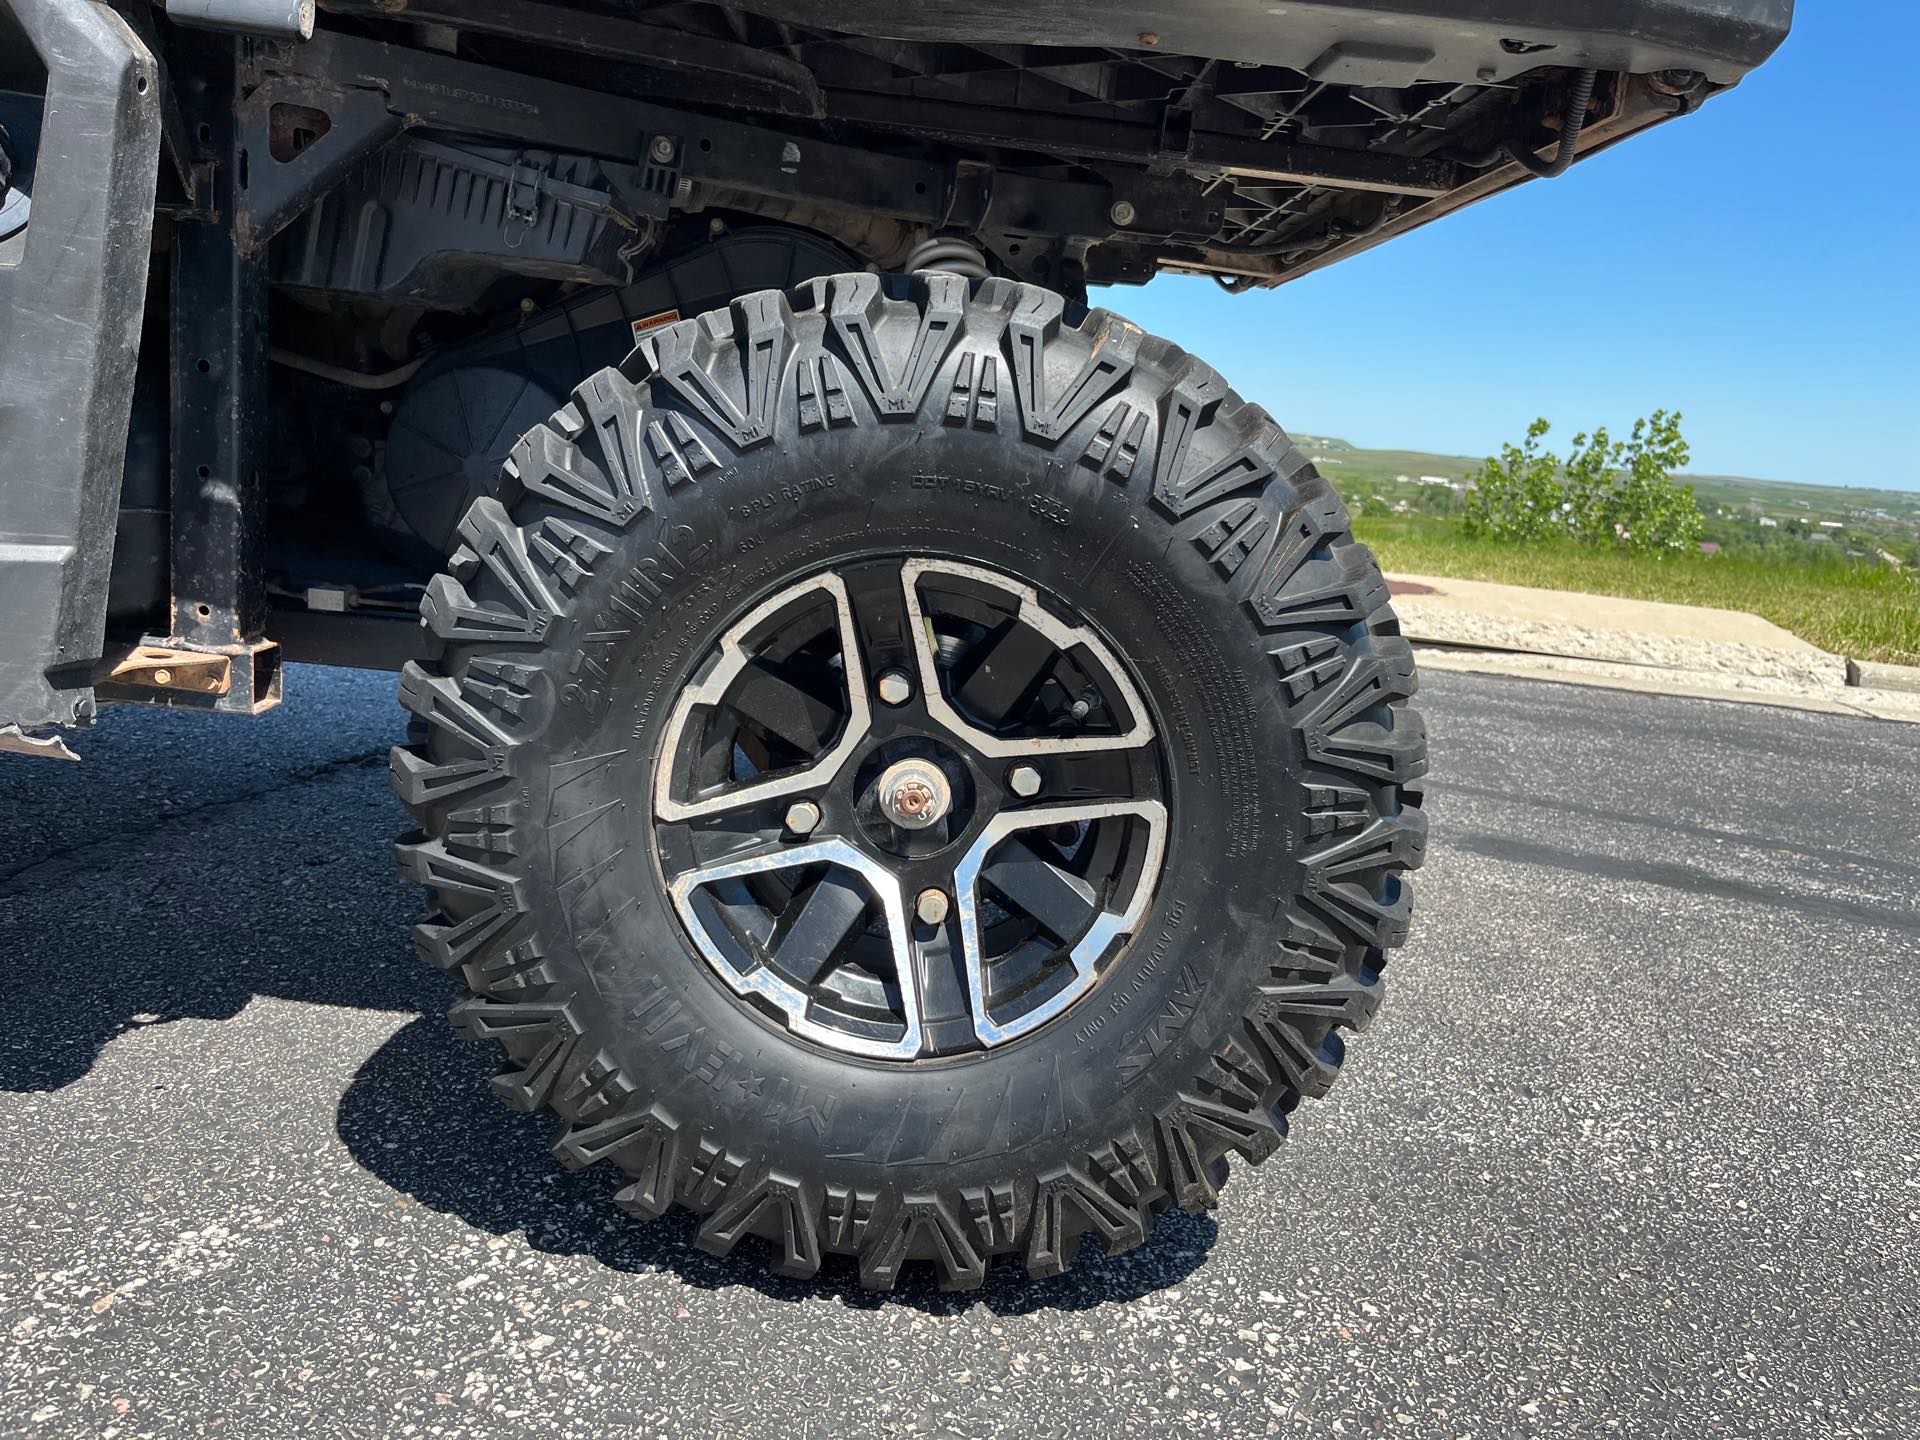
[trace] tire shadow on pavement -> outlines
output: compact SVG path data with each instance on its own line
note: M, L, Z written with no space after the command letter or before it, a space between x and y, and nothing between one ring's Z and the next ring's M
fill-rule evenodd
M0 1091L55 1091L88 1077L106 1047L120 1034L183 1019L232 1020L257 997L406 1014L444 1003L444 984L417 963L404 937L420 903L395 880L390 852L395 810L384 783L384 754L369 754L245 800L244 808L214 806L89 843L81 853L38 860L0 885L0 952L32 968L32 983L12 986L2 1002L8 1020L0 1037ZM0 823L0 855L7 851L6 825Z
M74 738L81 765L0 755L0 955L14 963L13 983L0 992L0 1091L57 1091L89 1075L102 1051L120 1034L180 1019L230 1020L258 997L408 1013L439 1003L433 979L411 960L405 925L419 913L419 894L396 879L390 843L408 821L386 783L387 747L405 731L390 675L292 665L287 676L292 703L247 720L124 706Z
M795 1301L832 1297L855 1309L902 1303L935 1315L960 1314L981 1305L997 1314L1086 1309L1104 1302L1132 1300L1181 1282L1201 1264L1219 1236L1215 1220L1174 1210L1161 1217L1143 1246L1108 1260L1091 1244L1065 1275L1031 1281L1017 1260L996 1260L981 1290L945 1293L934 1286L932 1265L912 1266L895 1292L863 1291L851 1257L829 1257L816 1279L800 1282L771 1274L758 1239L745 1239L730 1257L715 1257L694 1249L695 1218L677 1208L657 1221L641 1222L619 1211L611 1198L623 1180L610 1164L577 1173L561 1170L549 1150L557 1125L551 1116L511 1113L491 1094L488 1082L496 1067L490 1048L462 1041L439 1013L404 1026L361 1067L339 1105L337 1131L355 1158L380 1180L427 1206L492 1234L524 1233L528 1245L547 1254L585 1255L616 1271L669 1271L702 1290L746 1286L776 1300Z

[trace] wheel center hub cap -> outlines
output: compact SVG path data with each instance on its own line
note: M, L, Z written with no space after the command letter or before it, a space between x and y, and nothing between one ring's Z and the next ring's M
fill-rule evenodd
M877 799L881 810L892 822L904 828L918 830L932 826L946 816L952 804L951 788L944 773L935 764L910 758L893 764L881 775L877 784Z

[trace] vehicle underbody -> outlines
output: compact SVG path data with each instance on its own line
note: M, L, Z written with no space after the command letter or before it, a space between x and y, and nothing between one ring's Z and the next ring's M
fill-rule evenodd
M444 399L458 353L556 392L532 350L564 329L573 378L624 353L632 322L677 309L673 295L725 298L713 242L732 236L748 283L781 285L826 267L897 270L929 255L1085 298L1088 285L1142 283L1163 270L1207 274L1230 290L1276 286L1524 180L1553 161L1583 70L1597 70L1575 124L1580 156L1695 107L1764 57L1785 31L1787 4L1609 3L1553 16L1519 4L1296 5L1283 20L1249 4L1143 7L834 3L557 5L531 0L329 0L310 39L297 39L300 4L205 7L234 29L295 15L279 36L185 29L160 8L17 0L11 25L0 8L0 90L22 189L46 93L56 118L94 106L13 247L57 228L64 185L115 212L67 229L99 246L97 352L80 345L73 377L50 371L44 336L80 309L30 277L40 254L0 281L8 343L0 415L8 468L57 475L73 503L63 525L0 488L0 534L45 548L16 562L0 719L26 730L84 719L97 683L105 700L208 704L201 673L129 657L134 644L248 655L272 638L289 654L396 665L412 648L412 586L425 549L393 514L393 493L468 456L412 456L388 479L388 428L414 371ZM41 454L35 396L90 392L133 417L124 473L111 442ZM269 672L210 703L245 711L279 693ZM96 63L37 64L25 23ZM201 467L232 482L205 496ZM444 541L451 517L420 522ZM157 198L138 202L150 165Z

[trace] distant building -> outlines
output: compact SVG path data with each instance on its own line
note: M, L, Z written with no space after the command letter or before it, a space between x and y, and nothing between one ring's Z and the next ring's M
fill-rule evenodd
M1832 537L1824 533L1818 533L1808 536L1809 540L1814 543L1831 543Z
M1844 522L1838 521L1823 520L1816 523L1823 529L1830 530L1838 530L1844 527Z
M1779 521L1773 517L1761 516L1758 522L1761 527L1772 528L1778 528Z

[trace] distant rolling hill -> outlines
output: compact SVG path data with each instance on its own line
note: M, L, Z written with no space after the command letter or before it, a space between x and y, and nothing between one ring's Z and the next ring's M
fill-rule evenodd
M1880 512L1910 524L1920 524L1920 493L1864 486L1767 480L1748 477L1688 473L1677 478L1692 486L1703 509L1753 507L1772 513L1813 512L1841 519L1855 512ZM1334 485L1351 493L1393 482L1400 476L1435 476L1462 481L1480 468L1484 458L1408 450L1366 449L1343 439L1291 431L1294 442L1314 459Z

